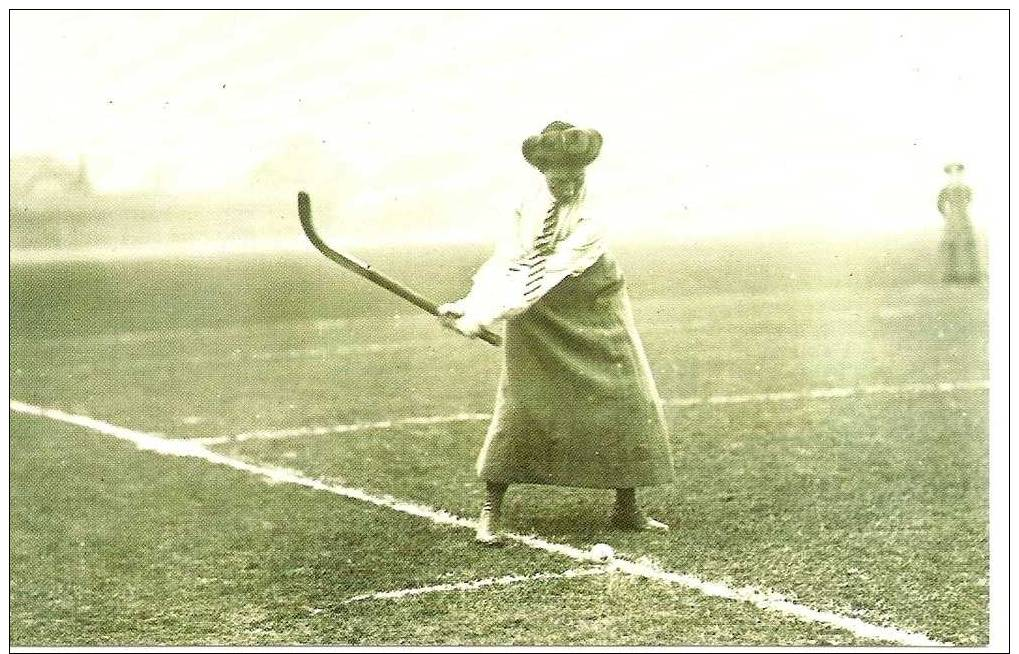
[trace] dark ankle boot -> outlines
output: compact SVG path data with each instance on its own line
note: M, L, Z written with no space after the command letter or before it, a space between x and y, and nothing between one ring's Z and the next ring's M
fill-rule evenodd
M498 532L499 528L502 500L508 486L503 484L486 483L486 497L478 521L475 538L478 543L488 546L498 546L504 544L504 540Z
M613 528L628 531L642 531L646 530L661 531L669 531L668 525L648 517L640 510L636 502L635 489L616 489L616 501L610 517L610 524Z

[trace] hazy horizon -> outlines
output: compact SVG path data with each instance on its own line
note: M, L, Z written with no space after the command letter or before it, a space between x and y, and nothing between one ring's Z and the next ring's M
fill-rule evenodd
M121 193L160 194L172 204L199 193L251 198L272 210L252 213L227 241L299 239L291 198L299 187L311 191L325 225L354 241L486 241L537 177L518 154L521 140L555 118L599 129L606 139L602 155L589 169L588 181L612 238L681 239L803 232L835 237L936 230L942 221L934 206L946 161L964 160L974 192L973 221L982 230L1007 213L1007 15L996 12L465 12L13 11L11 17L11 155L46 155L69 164L83 160L98 197Z
M102 262L197 258L221 258L248 255L269 255L314 254L314 248L303 235L295 233L284 238L258 238L159 240L135 242L110 242L95 245L13 246L8 250L12 264L25 264L85 261ZM797 227L764 232L716 233L682 236L677 235L619 234L608 238L609 247L637 248L646 247L703 248L711 249L728 246L783 246L793 250L812 250L832 245L844 249L897 247L929 243L933 255L939 240L940 230L935 228L913 228L892 232L836 232L829 230ZM398 235L376 238L343 234L342 226L328 225L321 231L326 241L338 249L369 254L374 251L447 248L488 251L493 247L492 241L481 237L465 240L458 234L434 234L431 239L405 238ZM977 231L978 247L984 252L988 246L986 233Z

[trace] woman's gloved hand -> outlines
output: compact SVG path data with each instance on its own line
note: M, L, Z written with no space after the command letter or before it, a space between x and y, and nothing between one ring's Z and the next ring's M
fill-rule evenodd
M444 304L438 307L439 317L440 323L446 328L459 333L468 338L474 338L479 334L483 326L481 322L468 315L465 315L462 307L459 302L453 302Z

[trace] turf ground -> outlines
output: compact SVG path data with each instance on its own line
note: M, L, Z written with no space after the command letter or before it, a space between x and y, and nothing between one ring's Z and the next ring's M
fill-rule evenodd
M604 527L612 496L607 492L515 486L506 500L508 529L583 549L601 541L648 568L779 594L796 604L967 646L987 642L987 322L985 290L930 284L932 262L920 248L886 247L869 256L819 252L794 260L772 253L659 248L623 252L638 321L672 429L678 482L643 494L648 512L674 527L666 534L619 534ZM474 546L469 529L286 481L267 485L263 476L201 458L140 450L107 432L17 411L11 413L11 638L13 644L831 644L877 643L863 632L624 572L602 574L590 563L519 543L495 551ZM188 439L229 460L468 517L475 514L483 490L472 472L497 379L498 351L482 343L462 341L312 257L256 260L32 265L12 267L11 398L183 443ZM462 289L478 252L449 251L408 259L388 253L384 268L430 280L423 290ZM385 598L374 593L507 577L514 582ZM420 273L450 259L445 278ZM585 576L555 576L579 568Z

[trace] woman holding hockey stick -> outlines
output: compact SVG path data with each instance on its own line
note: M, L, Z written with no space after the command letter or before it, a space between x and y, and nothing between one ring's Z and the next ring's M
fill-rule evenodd
M475 275L472 289L464 299L438 307L444 325L470 338L500 320L506 320L504 360L494 415L476 469L486 484L486 494L476 537L482 544L499 544L500 505L509 484L520 483L615 489L615 505L610 518L611 526L626 530L669 529L666 525L645 516L638 507L635 488L672 482L673 475L671 455L661 402L634 322L622 275L584 207L585 187L584 168L598 156L603 141L599 132L557 121L523 142L523 157L544 175L546 183L535 203L528 203L517 210L511 235Z

